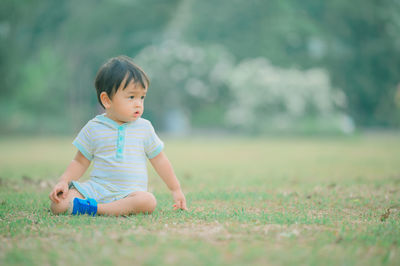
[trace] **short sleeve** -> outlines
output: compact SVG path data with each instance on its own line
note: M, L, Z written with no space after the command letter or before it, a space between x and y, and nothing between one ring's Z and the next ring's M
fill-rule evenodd
M160 139L155 132L155 131L151 123L151 122L148 121L148 125L147 126L148 128L146 137L144 145L146 156L150 159L154 158L155 157L163 150L164 146L163 142Z
M93 144L91 136L91 125L90 120L81 130L75 139L72 144L89 160L91 161L93 158Z

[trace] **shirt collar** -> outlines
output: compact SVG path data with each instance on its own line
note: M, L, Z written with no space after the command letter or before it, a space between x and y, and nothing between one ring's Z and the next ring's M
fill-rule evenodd
M95 121L96 120L113 128L120 129L120 128L124 128L135 123L138 119L132 122L125 123L120 125L115 121L106 116L106 113L102 113L104 114L98 115L95 117Z

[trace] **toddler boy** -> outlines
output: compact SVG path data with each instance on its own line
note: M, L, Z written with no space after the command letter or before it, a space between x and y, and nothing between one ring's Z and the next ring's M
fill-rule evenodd
M86 124L73 142L78 150L75 156L50 194L52 213L56 214L63 213L67 211L72 214L105 215L124 215L142 213L152 213L156 206L156 200L153 194L147 191L147 185L148 181L146 163L147 158L171 191L175 204L173 208L187 210L185 197L170 162L163 151L164 144L158 137L149 121L141 118L144 108L144 101L149 85L149 79L142 69L135 65L129 57L119 56L109 60L99 69L95 81L98 101L105 109L105 113L97 116ZM90 180L86 182L78 182L79 179L85 172L93 161L93 169L90 176Z

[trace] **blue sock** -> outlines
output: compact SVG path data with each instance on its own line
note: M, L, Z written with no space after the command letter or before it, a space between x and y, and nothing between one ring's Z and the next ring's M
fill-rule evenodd
M83 199L78 198L74 198L73 202L72 215L81 215L86 214L94 216L97 214L97 201L91 198Z

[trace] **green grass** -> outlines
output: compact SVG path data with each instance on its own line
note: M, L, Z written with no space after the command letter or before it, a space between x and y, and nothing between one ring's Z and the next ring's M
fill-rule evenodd
M244 138L167 140L165 150L174 166L187 198L189 211L172 211L172 198L163 182L150 169L149 190L154 193L159 203L154 214L123 217L88 217L54 216L50 214L48 193L75 153L70 138L1 138L0 146L0 265L37 264L54 265L93 264L104 265L123 264L158 265L162 264L185 265L238 265L257 264L290 265L294 264L319 265L399 265L400 258L400 136L370 135L366 136L326 138L266 138L248 139ZM382 218L389 208L390 212L387 218Z

